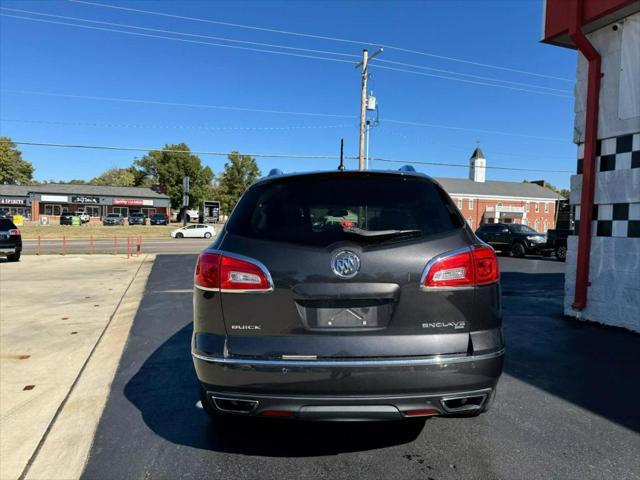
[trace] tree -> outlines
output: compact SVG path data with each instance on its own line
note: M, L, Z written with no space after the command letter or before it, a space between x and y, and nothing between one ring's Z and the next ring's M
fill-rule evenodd
M228 215L235 206L240 197L253 181L259 177L261 173L254 158L247 155L242 155L235 150L228 155L228 161L224 166L224 170L220 178L218 192L221 203L221 212Z
M135 186L135 176L131 168L111 168L106 171L97 177L93 178L89 183L93 185L125 186L129 187L131 186Z
M169 196L173 208L180 208L182 204L182 188L183 178L186 174L190 179L189 207L197 207L205 200L214 177L212 170L208 166L203 167L198 156L191 154L188 146L183 143L178 144L168 144L161 150L151 151L141 159L135 161L134 165L140 168L139 179L159 184L161 190Z
M22 158L22 152L17 149L15 143L13 143L9 137L0 137L0 184L11 184L20 185L29 184L32 180L34 169L32 164Z

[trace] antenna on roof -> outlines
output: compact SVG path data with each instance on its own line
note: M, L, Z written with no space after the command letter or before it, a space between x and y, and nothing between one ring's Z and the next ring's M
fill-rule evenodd
M274 169L271 169L268 175L268 177L283 175L283 173L280 169L276 168L272 168Z
M415 168L411 165L404 165L398 169L401 172L416 172Z
M344 139L341 138L340 143L340 163L338 167L339 172L340 171L344 171L345 170L344 161Z

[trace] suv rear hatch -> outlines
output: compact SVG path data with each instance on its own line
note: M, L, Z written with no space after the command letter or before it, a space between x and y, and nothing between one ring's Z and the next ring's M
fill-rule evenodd
M260 358L348 358L395 357L463 353L469 349L469 333L474 303L474 289L424 291L420 289L422 273L428 260L441 253L467 247L472 243L472 238L455 206L440 186L427 177L408 174L371 172L359 173L336 172L270 178L253 185L241 199L226 227L225 235L218 244L221 256L227 254L260 261L269 272L274 289L264 293L248 293L242 290L223 289L220 296L227 335L227 353L232 356ZM340 259L346 259L346 268L341 270Z

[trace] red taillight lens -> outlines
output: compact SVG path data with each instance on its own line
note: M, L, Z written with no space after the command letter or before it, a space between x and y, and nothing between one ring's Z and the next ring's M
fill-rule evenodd
M490 247L476 247L457 253L445 255L429 266L423 281L423 287L459 287L491 284L499 281L499 269L497 259L494 250Z
M271 291L272 285L269 274L258 262L250 259L243 259L228 255L216 253L204 252L199 256L196 266L194 283L197 287L208 290L221 291L229 293L247 291Z
M19 236L21 234L19 229L12 229L8 232L10 236Z
M244 260L233 257L223 256L221 261L220 280L220 287L222 291L245 290L265 291L271 288L270 282L266 274L257 264Z
M220 286L220 268L221 256L222 255L204 252L199 257L196 266L194 281L195 285L203 289L212 290L219 290Z
M478 247L473 250L472 253L475 263L475 279L476 285L483 285L493 283L499 281L499 265L494 250L490 247Z

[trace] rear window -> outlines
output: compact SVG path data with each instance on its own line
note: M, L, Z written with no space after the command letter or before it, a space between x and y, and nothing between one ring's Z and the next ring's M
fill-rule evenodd
M463 227L464 221L447 195L439 186L424 178L396 175L342 173L284 178L259 184L249 189L239 202L227 226L229 232L251 238L280 241L308 245L327 245L339 241L347 240L361 243L376 242L441 233Z

